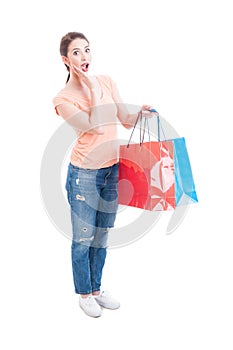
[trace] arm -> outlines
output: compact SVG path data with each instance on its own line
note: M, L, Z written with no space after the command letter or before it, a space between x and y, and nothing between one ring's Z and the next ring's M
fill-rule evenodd
M103 128L101 125L100 115L98 105L98 101L94 90L92 88L91 91L92 106L90 111L90 115L86 112L80 110L70 103L66 102L60 104L56 107L57 113L75 129L78 131L91 133L94 134L103 134Z
M57 110L58 114L62 116L70 125L79 131L86 132L94 134L103 134L104 132L103 124L103 120L101 120L101 112L99 106L100 102L97 96L95 88L92 81L82 70L78 68L74 65L71 65L71 68L82 84L84 84L89 88L90 92L91 104L90 113L85 112L80 110L74 106L68 103L61 104L57 106Z
M123 126L127 128L131 128L135 123L139 112L141 111L143 112L143 116L151 116L151 112L148 111L152 108L150 105L144 105L140 108L139 106L138 110L134 113L129 113L127 106L123 101L121 97L117 88L116 84L111 80L112 84L112 97L114 101L116 104L118 111L118 117Z

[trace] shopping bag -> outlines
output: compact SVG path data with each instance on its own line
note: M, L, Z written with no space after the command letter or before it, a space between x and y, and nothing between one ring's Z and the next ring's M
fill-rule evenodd
M192 202L197 202L197 197L194 184L191 167L184 138L178 138L164 141L160 141L160 121L158 116L158 141L154 141L144 142L145 126L145 121L143 131L141 130L142 116L140 113L136 122L128 144L120 146L119 173L119 179L118 200L119 204L140 208L153 211L174 209L179 205L183 204L186 205ZM140 119L140 143L131 145L130 141L136 125Z
M174 161L173 143L168 141L169 142L145 142L142 144L132 144L128 146L124 145L120 145L119 178L119 190L118 192L119 204L141 208L149 210L166 210L175 208L175 194Z
M186 205L198 202L198 200L194 182L190 161L186 145L185 138L181 137L182 138L176 138L172 140L174 147L174 157L175 179L175 186L176 202L176 206L182 205Z

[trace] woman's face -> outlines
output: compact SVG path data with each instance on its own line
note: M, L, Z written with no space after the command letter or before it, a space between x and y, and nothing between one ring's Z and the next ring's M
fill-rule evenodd
M68 48L67 57L63 57L63 62L70 66L72 64L79 68L84 72L88 72L92 57L91 58L90 48L88 42L84 39L83 39L78 38L73 40L70 44Z

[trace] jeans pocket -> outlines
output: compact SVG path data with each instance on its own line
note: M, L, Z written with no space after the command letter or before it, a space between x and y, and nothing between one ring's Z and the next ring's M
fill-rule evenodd
M65 188L68 193L70 181L70 171L71 173L70 164L68 167L66 180L65 187Z
M72 170L70 164L68 167L66 180L65 187L65 188L67 192L67 197L69 204L70 202L71 194L70 196L71 188L71 174Z

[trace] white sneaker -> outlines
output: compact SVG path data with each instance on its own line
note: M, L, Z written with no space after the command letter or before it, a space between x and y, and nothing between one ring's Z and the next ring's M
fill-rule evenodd
M101 291L99 295L95 296L95 299L97 303L101 306L105 308L112 309L112 310L117 309L120 307L120 303L112 297L108 291Z
M102 309L101 308L98 304L93 296L89 296L86 298L84 298L80 296L79 300L79 304L81 308L88 316L95 317L100 317L102 313Z

